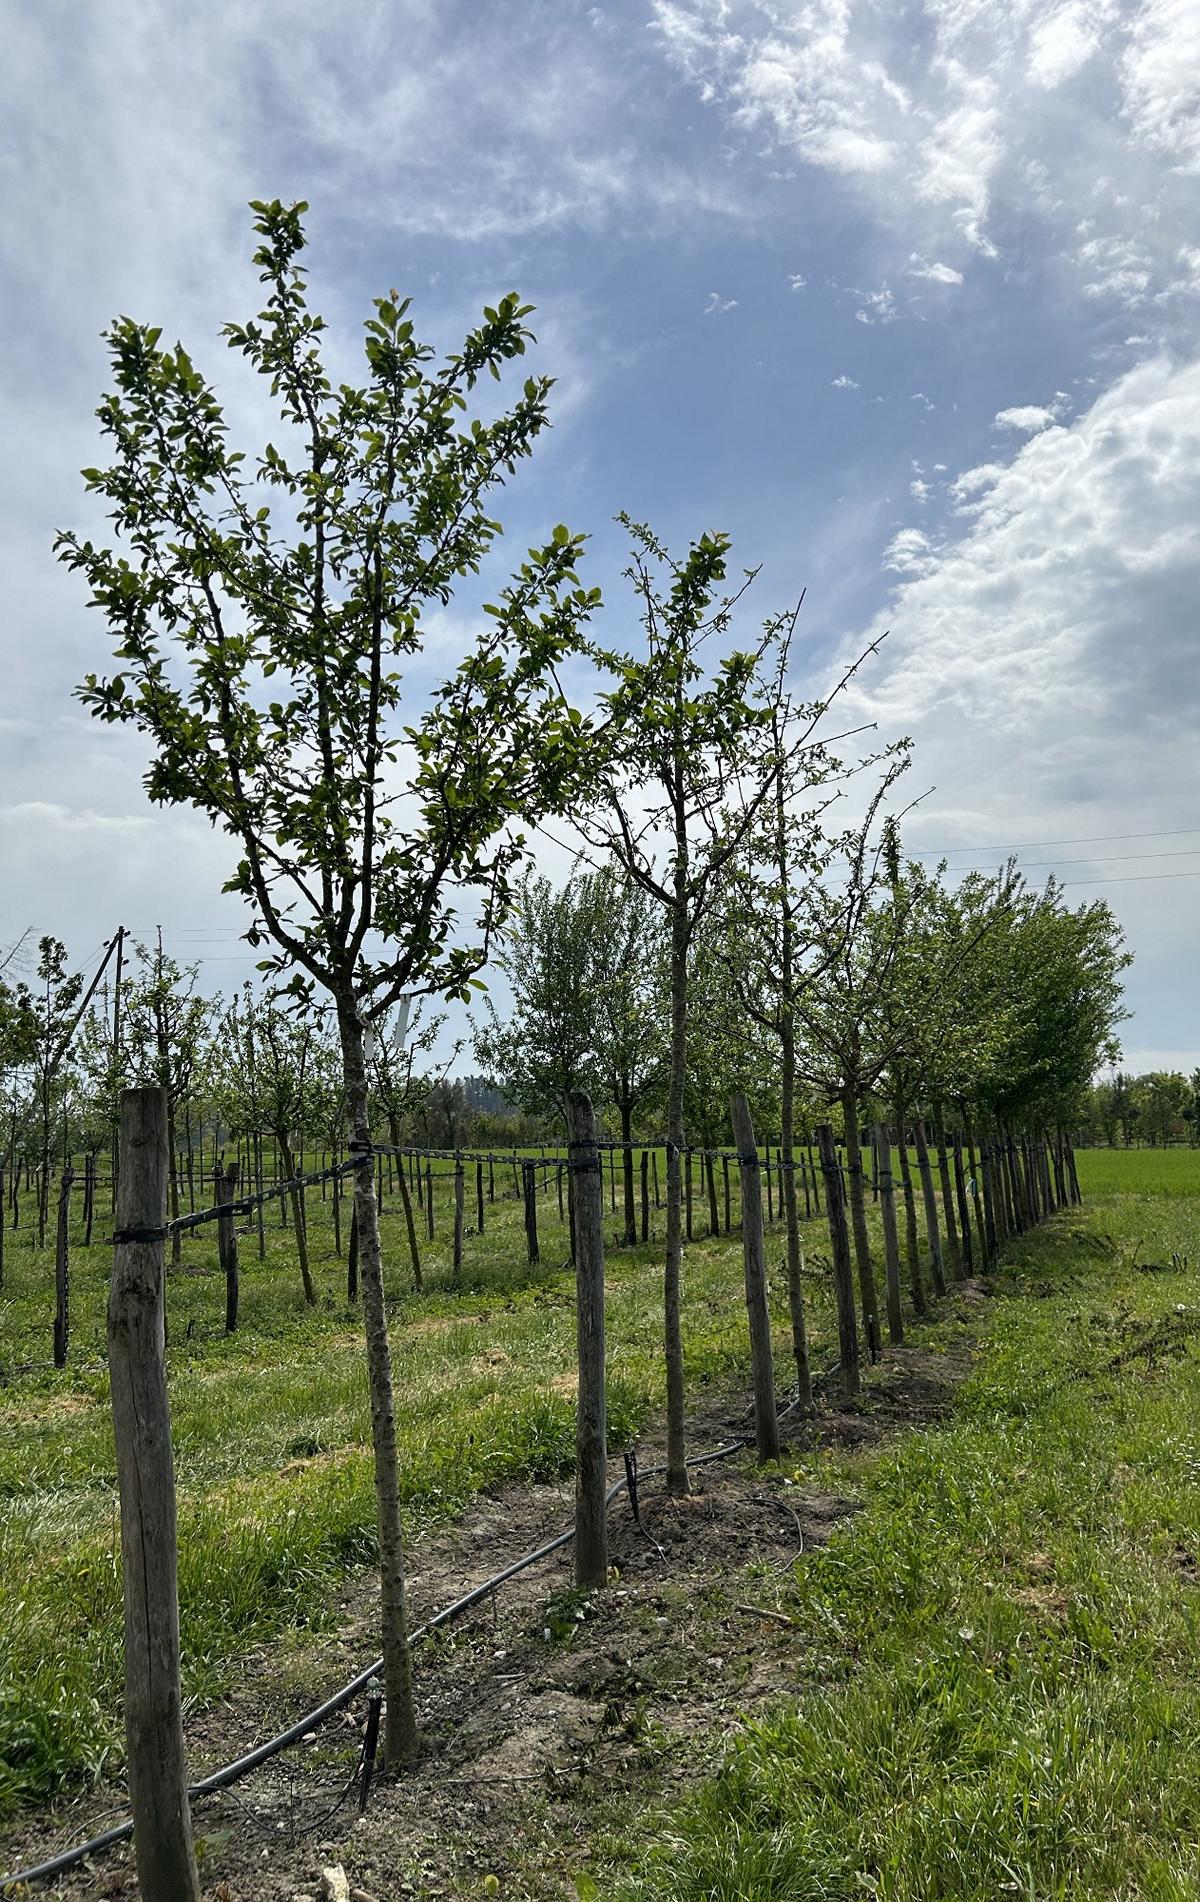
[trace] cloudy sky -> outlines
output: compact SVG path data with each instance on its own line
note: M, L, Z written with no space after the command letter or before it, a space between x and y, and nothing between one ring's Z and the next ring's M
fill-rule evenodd
M915 736L914 782L933 789L907 830L910 849L986 865L1017 846L1034 880L1057 869L1075 899L1109 896L1135 950L1125 1051L1134 1067L1200 1062L1194 967L1200 928L1200 592L1200 9L1193 0L608 0L517 0L485 7L472 0L215 0L188 10L160 0L3 0L0 70L4 357L0 515L5 586L0 645L0 944L29 926L61 935L82 964L120 922L203 960L206 985L229 988L252 969L232 901L217 896L227 848L190 814L149 814L138 738L93 724L70 697L76 681L107 658L102 626L50 552L55 528L89 525L77 470L100 457L92 413L106 380L100 329L118 311L161 325L241 399L218 326L256 309L246 199L306 197L315 300L348 343L376 293L411 293L419 330L450 343L483 304L513 286L536 304L541 366L557 377L554 432L504 500L513 554L560 519L587 531L615 637L627 621L616 510L650 519L669 541L724 527L766 613L808 588L797 668L816 692L845 651L890 628L862 692L883 733Z

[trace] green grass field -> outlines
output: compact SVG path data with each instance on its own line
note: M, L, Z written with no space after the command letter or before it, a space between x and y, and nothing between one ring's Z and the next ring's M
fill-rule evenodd
M1137 1361L1120 1377L1096 1371L1139 1327L1200 1301L1188 1277L1133 1273L1132 1265L1188 1254L1199 1264L1200 1153L1137 1151L1080 1156L1088 1212L1023 1245L1012 1267L1013 1300L995 1303L987 1360L950 1429L916 1436L886 1456L848 1462L836 1483L866 1493L868 1512L796 1581L794 1613L812 1633L815 1677L779 1722L752 1733L714 1788L653 1826L659 1846L648 1862L614 1840L613 1875L638 1895L891 1897L1193 1893L1147 1871L1182 1867L1134 1786L1170 1790L1169 1825L1194 1816L1187 1750L1200 1740L1192 1605L1169 1555L1199 1542L1194 1428L1200 1373L1191 1344L1150 1382ZM180 1501L180 1588L187 1696L207 1701L229 1683L240 1655L278 1631L328 1619L334 1581L375 1556L374 1503L361 1332L319 1193L311 1194L310 1231L320 1306L304 1306L289 1231L269 1221L265 1264L242 1236L242 1327L227 1340L213 1228L186 1237L182 1270L169 1277L170 1375ZM108 1257L101 1216L94 1248L72 1250L72 1362L64 1375L44 1367L52 1317L52 1252L32 1249L28 1225L9 1237L0 1336L0 1812L100 1771L120 1747L121 1611L113 1452L102 1349ZM468 1235L459 1283L450 1271L448 1179L439 1186L439 1239L422 1245L427 1288L415 1296L396 1199L384 1216L406 1507L411 1527L454 1515L476 1491L505 1479L559 1475L573 1459L573 1287L553 1189L540 1202L543 1262L530 1268L516 1200L490 1205L485 1236ZM609 1254L610 1421L615 1446L661 1411L660 1241ZM684 1271L688 1388L744 1382L748 1349L737 1235L694 1243ZM818 1257L828 1249L823 1217L806 1225L814 1364L829 1364L837 1349ZM769 1239L779 1380L789 1378L780 1232ZM1111 1887L1100 1844L1129 1815L1131 1888ZM1022 1625L1020 1591L1036 1588L1043 1569L1063 1613ZM912 1886L908 1866L931 1871L929 1887ZM1017 1843L1002 1881L999 1843Z
M1200 1893L1200 1178L1196 1151L1081 1156L1087 1208L1060 1218L1012 1250L985 1328L983 1354L949 1424L909 1435L868 1455L831 1454L797 1477L859 1494L865 1509L820 1553L797 1565L784 1604L807 1636L811 1666L768 1720L751 1723L727 1752L723 1771L678 1808L618 1825L608 1839L609 1878L597 1892L678 1902L854 1902L866 1895L897 1902L1086 1901L1181 1902Z
M281 1629L328 1617L331 1581L375 1557L375 1510L362 1324L345 1297L345 1264L334 1256L329 1204L309 1191L309 1232L320 1306L304 1305L291 1236L275 1210L266 1227L267 1261L259 1264L255 1236L241 1236L242 1295L239 1333L224 1336L224 1282L217 1271L215 1226L185 1234L182 1267L168 1278L169 1370L179 1501L181 1615L187 1696L209 1700L229 1682L240 1653ZM53 1307L53 1251L31 1247L30 1207L8 1245L0 1321L0 1814L101 1769L120 1744L122 1629L113 1442L103 1352L111 1215L99 1215L92 1249L72 1249L72 1359L64 1374L48 1368ZM404 1221L394 1194L385 1199L384 1229L404 1495L410 1528L455 1514L477 1490L514 1477L552 1477L570 1469L574 1456L574 1286L553 1183L538 1200L542 1262L529 1267L521 1211L497 1169L497 1201L486 1209L485 1235L467 1234L461 1278L451 1275L451 1178L438 1179L438 1240L422 1243L425 1293L413 1294ZM660 1241L609 1255L609 1413L614 1447L662 1409ZM684 1341L690 1387L740 1378L747 1352L740 1245L737 1234L689 1250ZM815 1352L835 1351L820 1288L814 1287ZM784 1281L775 1288L780 1380L787 1381ZM610 1243L620 1224L607 1214ZM707 1224L698 1198L697 1233Z

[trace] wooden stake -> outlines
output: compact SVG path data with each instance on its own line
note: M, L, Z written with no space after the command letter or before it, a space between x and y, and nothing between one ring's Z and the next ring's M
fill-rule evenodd
M62 1174L58 1202L56 1236L56 1307L53 1354L55 1367L59 1369L66 1368L69 1334L69 1216L73 1171L68 1163Z
M148 1902L199 1902L200 1891L193 1846L182 1726L175 1486L165 1365L162 1228L167 1191L168 1158L166 1094L150 1088L122 1091L117 1235L152 1235L149 1239L116 1241L108 1313L108 1352L120 1502L124 1589L125 1679L124 1701L128 1776L140 1892Z
M219 1261L226 1278L226 1311L225 1330L227 1335L234 1333L237 1327L240 1290L238 1244L233 1216L222 1215L217 1222ZM235 1161L227 1171L218 1160L214 1173L215 1200L219 1206L232 1203L239 1173L239 1166Z
M878 1195L884 1239L887 1316L890 1342L898 1345L903 1339L903 1322L901 1298L900 1261L891 1158L890 1133L877 1122L873 1127L873 1183Z
M604 1587L608 1571L606 1488L606 1427L604 1269L602 1169L592 1102L585 1092L569 1092L566 1107L575 1222L578 1372L577 1432L576 1446L575 1581L582 1590Z
M756 1450L760 1464L779 1458L780 1444L776 1407L770 1322L766 1289L766 1267L763 1222L761 1169L751 1115L745 1095L738 1093L731 1098L730 1109L734 1140L737 1148L743 1211L742 1230L745 1294L748 1314L754 1394Z
M838 1320L840 1359L844 1391L847 1398L854 1398L860 1392L859 1346L849 1234L846 1215L844 1186L832 1123L817 1125L816 1135L825 1187L826 1213L830 1232L835 1298Z

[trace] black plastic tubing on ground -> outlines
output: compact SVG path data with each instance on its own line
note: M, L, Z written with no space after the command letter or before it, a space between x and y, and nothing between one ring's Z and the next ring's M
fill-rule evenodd
M383 1672L382 1657L362 1671L329 1698L280 1733L189 1788L189 1799L203 1798L226 1788L337 1714ZM518 1559L434 1615L410 1635L413 1644L463 1614L508 1581L567 1546L575 1537L573 1526ZM0 1878L0 1897L24 1885L53 1881L84 1861L132 1837L134 1825L129 1819L44 1862ZM709 1452L687 1459L688 1468L706 1465L744 1449L749 1441L740 1438ZM605 1503L610 1504L626 1488L627 1478L621 1477L608 1490ZM665 1467L646 1468L642 1478L659 1476Z

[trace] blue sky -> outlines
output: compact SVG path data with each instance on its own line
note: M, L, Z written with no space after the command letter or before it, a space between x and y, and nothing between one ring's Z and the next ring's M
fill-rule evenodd
M797 669L814 693L865 638L892 630L857 693L857 709L918 743L913 784L935 788L908 828L909 847L982 863L1019 844L1035 878L1058 863L1076 898L1109 895L1136 951L1126 1052L1135 1066L1200 1062L1193 968L1200 914L1197 609L1200 568L1200 11L1191 0L941 0L885 7L854 0L638 0L303 4L296 0L184 10L159 0L44 0L36 9L5 0L0 248L4 358L0 519L6 582L0 651L0 938L53 929L81 960L121 921L206 959L204 982L227 987L251 970L232 901L218 897L226 847L191 815L148 813L138 739L92 725L69 697L75 681L105 658L102 629L49 551L55 528L88 524L77 469L98 456L91 415L105 380L100 328L118 310L164 325L215 375L253 443L263 413L216 332L255 307L246 199L306 197L314 292L349 359L369 297L394 285L413 297L418 328L451 344L484 302L512 286L538 305L539 362L558 378L554 431L503 500L513 556L559 518L587 531L614 636L627 624L616 511L647 517L669 541L727 528L764 614L808 588ZM439 632L450 650L470 619L465 605Z

